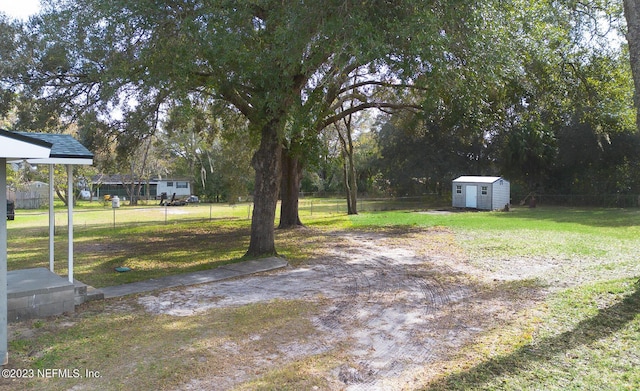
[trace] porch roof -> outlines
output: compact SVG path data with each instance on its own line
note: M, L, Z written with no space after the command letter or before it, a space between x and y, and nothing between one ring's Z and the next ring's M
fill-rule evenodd
M0 129L0 157L8 159L42 158L49 158L52 147L52 144L40 139L19 134L15 132Z
M36 164L91 165L93 164L93 154L77 140L70 135L66 134L40 133L20 132L8 132L19 136L37 140L51 145L51 151L49 157L45 158L36 158L28 159L28 163Z

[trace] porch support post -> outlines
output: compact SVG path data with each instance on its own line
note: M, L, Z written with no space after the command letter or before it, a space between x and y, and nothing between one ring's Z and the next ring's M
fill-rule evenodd
M73 172L73 166L68 163L67 168L68 183L67 186L67 195L68 217L68 279L70 283L74 283L73 274L73 259L74 253L73 240L74 236L73 229L73 205L74 201Z
M54 199L54 167L53 163L48 165L49 169L49 261L50 271L54 273L54 258L55 260L54 251L55 222Z

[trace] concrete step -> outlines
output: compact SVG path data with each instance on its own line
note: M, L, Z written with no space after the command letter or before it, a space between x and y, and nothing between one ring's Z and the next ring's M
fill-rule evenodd
M44 268L27 269L17 270L7 272L7 318L9 322L40 318L67 313L71 313L75 310L74 286L68 280L55 274Z
M104 299L104 295L102 291L93 287L76 280L74 280L74 302L76 306L91 301Z
M103 300L104 298L104 294L102 290L89 286L88 285L87 292L87 293L85 297L85 302L87 302L97 300Z

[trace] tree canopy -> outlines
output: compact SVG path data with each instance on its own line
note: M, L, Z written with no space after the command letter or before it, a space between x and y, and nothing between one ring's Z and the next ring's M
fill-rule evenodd
M255 171L255 204L249 255L274 253L273 221L280 182L282 141L287 131L287 123L313 123L314 118L327 118L333 103L364 90L402 89L461 67L475 51L474 44L485 41L469 33L485 22L475 2L457 1L446 2L417 0L389 1L382 0L364 1L284 2L272 0L236 1L229 0L191 1L119 1L105 2L96 0L52 1L46 3L45 12L32 20L28 30L33 34L20 51L24 68L19 81L28 93L42 97L53 107L65 108L64 115L76 116L83 111L93 111L103 119L119 113L118 121L111 121L122 139L142 139L156 131L158 117L177 101L190 97L223 102L246 117L252 132L261 140L252 160ZM354 85L345 84L356 69L367 69L367 76ZM380 106L379 101L363 97L355 110Z
M248 255L275 254L274 220L282 176L302 172L295 159L305 152L318 152L320 131L358 111L375 108L389 112L410 106L418 116L393 119L377 136L380 141L413 142L412 147L423 145L432 163L415 170L406 162L390 168L406 167L416 177L427 170L441 178L452 174L453 167L487 170L502 164L535 183L541 181L553 168L562 129L589 129L600 139L628 126L628 106L623 103L628 91L620 82L625 74L616 58L604 50L607 34L601 28L602 17L620 17L620 6L607 1L559 3L555 2L436 0L331 0L319 2L262 0L142 0L138 1L48 0L42 13L23 26L2 19L7 45L2 47L2 112L17 102L29 108L23 123L77 121L87 131L93 122L104 137L85 131L83 137L106 149L114 141L121 156L142 145L149 147L155 134L170 135L169 126L184 133L163 146L175 152L197 154L215 145L216 118L242 115L255 152L250 160L255 173L252 229ZM445 168L442 160L455 153L458 162ZM206 166L204 156L186 164ZM286 191L297 193L299 182ZM380 147L388 152L400 144Z

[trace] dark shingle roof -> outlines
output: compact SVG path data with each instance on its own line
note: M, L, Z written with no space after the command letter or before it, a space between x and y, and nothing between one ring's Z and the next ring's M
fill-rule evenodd
M93 158L93 154L77 140L70 135L64 134L40 133L18 132L12 132L12 133L43 141L52 144L52 150L51 148L50 158L80 158L91 159Z
M7 137L12 139L21 141L33 144L42 146L48 148L52 148L52 143L33 137L31 137L29 133L21 133L9 131L0 128L0 136Z

